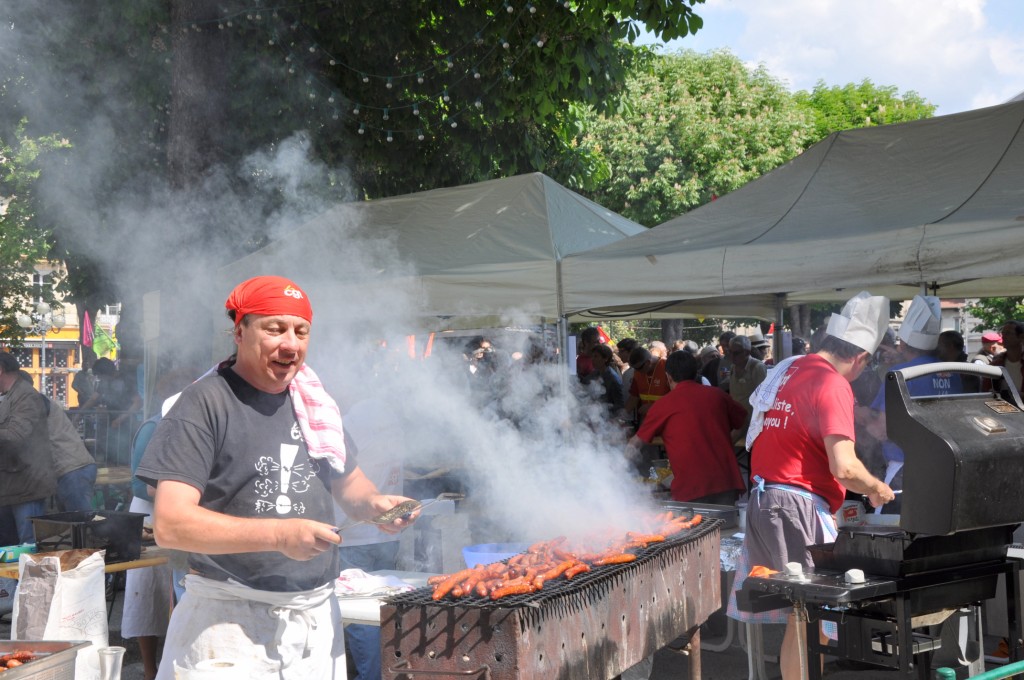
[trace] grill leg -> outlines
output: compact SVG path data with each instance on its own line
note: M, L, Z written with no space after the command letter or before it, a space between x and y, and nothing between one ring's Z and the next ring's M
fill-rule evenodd
M795 619L795 632L797 643L800 673L801 680L809 680L808 645L808 617L806 607L804 603L796 601L793 605Z
M690 680L701 680L702 675L701 662L701 638L700 627L698 626L691 638L688 646L690 649L689 659L690 658L689 668Z
M1009 661L1013 662L1022 660L1022 638L1020 614L1022 605L1022 596L1019 585L1019 577L1021 561L1016 559L1009 559L1007 563L1007 570L1005 574L1007 605L1007 626L1009 654Z

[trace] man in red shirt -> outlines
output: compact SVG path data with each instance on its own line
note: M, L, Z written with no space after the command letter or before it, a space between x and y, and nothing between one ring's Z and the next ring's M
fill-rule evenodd
M662 437L673 475L671 494L673 501L734 505L744 486L730 436L731 431L740 427L746 418L746 411L723 391L696 381L701 365L699 360L688 352L679 351L670 355L666 361L666 374L671 391L652 405L637 434L629 441L629 448L636 449L658 436Z
M870 474L855 454L854 397L850 385L868 365L888 324L888 299L862 293L847 302L841 315L833 314L819 351L777 368L782 374L769 376L755 395L759 404L772 404L752 420L752 478L754 483L748 508L742 561L751 566L764 566L781 571L788 562L798 562L806 568L814 565L805 546L835 540L834 514L843 502L845 489L866 495L875 508L895 498L891 487ZM800 660L795 629L795 618L790 614L779 659L784 680L800 678ZM736 615L735 600L730 601L730 615L745 619L749 616Z

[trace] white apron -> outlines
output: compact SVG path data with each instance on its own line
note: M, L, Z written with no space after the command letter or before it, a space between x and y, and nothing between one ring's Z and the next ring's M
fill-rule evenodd
M213 659L231 661L238 676L250 680L346 680L346 670L341 617L332 582L311 591L283 593L256 590L233 582L222 582L191 574L185 577L185 595L173 612L156 680L175 680L175 669L192 669Z

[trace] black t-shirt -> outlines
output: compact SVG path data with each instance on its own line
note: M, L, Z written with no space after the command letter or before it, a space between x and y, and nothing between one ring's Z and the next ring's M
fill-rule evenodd
M135 475L152 486L159 480L176 480L201 490L200 506L232 516L262 518L302 518L334 523L334 502L330 492L332 473L329 463L310 458L297 423L288 391L274 395L255 389L227 367L199 381L185 390L157 427ZM231 578L256 589L281 592L309 590L334 580L340 571L338 551L329 550L309 561L296 561L276 551L225 555L190 554L189 565L204 576L219 579ZM347 454L346 471L351 471L356 465L353 455Z

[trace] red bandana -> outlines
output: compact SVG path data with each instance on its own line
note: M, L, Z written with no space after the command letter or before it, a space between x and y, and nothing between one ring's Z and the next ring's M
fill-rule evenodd
M225 303L226 309L235 311L236 328L246 314L271 315L293 315L304 319L308 322L312 323L312 310L307 295L295 284L286 278L275 276L258 276L250 279L238 285L231 293Z

